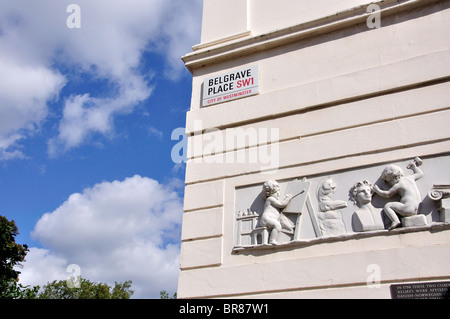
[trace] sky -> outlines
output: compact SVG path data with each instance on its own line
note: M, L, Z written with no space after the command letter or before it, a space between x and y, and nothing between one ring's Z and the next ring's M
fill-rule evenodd
M159 298L160 291L176 292L179 269L179 256L184 185L184 164L178 164L171 159L171 150L179 140L171 140L173 130L185 126L186 113L190 106L192 76L180 60L200 40L202 0L0 0L0 214L15 222L20 232L15 241L20 244L27 244L30 250L21 269L20 282L25 285L43 285L54 280L65 280L72 274L70 265L78 265L82 278L111 284L132 280L133 298Z

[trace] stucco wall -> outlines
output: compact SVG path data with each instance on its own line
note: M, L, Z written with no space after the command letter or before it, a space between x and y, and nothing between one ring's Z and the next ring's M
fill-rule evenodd
M450 229L430 216L431 225L414 231L397 230L379 235L319 242L309 245L239 253L233 252L235 233L236 200L240 190L253 185L257 188L269 179L284 181L305 177L312 180L327 176L336 176L341 198L353 180L367 178L376 180L377 173L390 162L404 166L415 156L423 157L425 177L419 183L423 197L433 184L449 184L450 118L450 1L381 1L381 28L369 29L367 23L366 1L307 1L284 0L275 2L266 0L232 1L205 0L202 43L183 58L193 77L191 108L187 115L186 130L189 137L189 153L186 168L186 181L178 297L182 298L199 297L278 297L282 298L349 297L389 298L389 284L406 281L450 279L449 264ZM201 104L202 83L205 78L254 65L258 65L260 77L260 94L255 96L203 108ZM244 132L277 129L276 139L270 143L248 138L242 145L218 143L211 149L211 141L226 137L225 130L240 128ZM369 264L379 265L381 270L380 288L372 289L366 285ZM238 162L238 154L249 160L251 154L257 154L257 161ZM228 12L233 5L242 7L237 16Z

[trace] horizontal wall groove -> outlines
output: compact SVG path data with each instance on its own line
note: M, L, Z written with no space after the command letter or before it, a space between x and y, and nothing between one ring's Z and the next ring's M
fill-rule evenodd
M223 265L218 263L217 264L205 265L200 266L186 267L180 267L181 272L182 271L197 270L208 268L217 268Z
M403 119L412 118L420 116L442 112L450 110L450 106L435 109L421 112L417 112L403 115L400 116L388 117L384 119L373 121L369 121L353 125L344 126L328 130L319 131L298 136L293 136L288 138L284 138L277 141L273 141L268 143L261 143L257 145L247 145L243 147L238 147L220 152L198 156L189 157L188 160L194 160L222 154L225 155L228 153L244 150L249 150L263 146L270 145L274 143L281 143L290 141L298 139L308 138L332 133L339 132L352 129L357 128L396 121Z
M295 115L305 114L306 113L329 108L343 104L359 102L373 98L380 97L392 94L406 92L412 90L423 88L445 83L450 82L450 75L439 78L391 88L384 90L372 92L328 102L312 105L298 109L292 110L285 112L258 117L243 121L238 121L225 125L219 125L213 128L221 130L225 130L228 128L236 128L242 126L270 120L280 119ZM201 130L203 131L193 131L187 132L188 137L195 135L203 134L206 129Z
M258 299L257 295L266 295L282 293L303 292L317 290L315 291L323 290L345 288L352 288L363 287L367 286L367 282L356 282L349 284L338 284L326 286L315 286L303 287L280 289L265 290L239 293L231 294L226 294L208 295L208 298L232 298L253 297ZM405 284L412 283L416 284L421 282L449 280L450 278L449 276L436 276L432 277L408 278L403 279L393 280L380 280L379 284L382 285ZM196 296L192 297L189 297L189 299L200 299L205 298L202 296Z
M346 154L348 155L342 156L332 157L320 160L300 163L299 164L287 165L278 167L278 171L283 169L296 168L316 164L331 162L338 160L364 156L387 152L427 145L440 143L450 141L450 137L446 138L404 145L374 150L365 152ZM238 174L232 174L225 176L221 176L215 177L210 179L198 180L194 182L186 182L186 185L194 185L203 183L208 182L221 180L243 176L266 173L265 171L259 170L255 170L247 172ZM444 155L448 153L448 151L442 152L432 155ZM272 170L267 170L268 172Z
M219 238L223 237L223 234L218 234L220 235L203 236L199 237L195 237L187 239L183 239L182 242L183 243L188 242L201 241L199 240L212 239Z
M215 205L196 208L188 209L184 209L184 212L187 213L193 212L202 211L215 208L219 208L223 207L223 204L219 204L221 205ZM200 182L194 184L197 184L204 183L209 181L202 181ZM221 180L219 179L215 179L213 180L208 180L210 181ZM186 186L193 185L193 184L186 184Z

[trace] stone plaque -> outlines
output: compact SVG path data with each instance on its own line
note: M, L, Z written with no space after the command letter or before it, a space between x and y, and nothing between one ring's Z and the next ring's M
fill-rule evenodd
M450 299L450 280L445 282L433 282L417 283L390 285L391 295L392 299Z

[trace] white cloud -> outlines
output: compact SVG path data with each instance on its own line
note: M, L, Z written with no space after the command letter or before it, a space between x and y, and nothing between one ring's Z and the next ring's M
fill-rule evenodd
M81 268L81 275L89 280L114 284L115 281L133 280L134 298L159 298L159 290L176 291L179 262L179 247L182 210L182 200L175 190L179 182L163 185L152 179L136 175L123 181L103 182L72 195L54 211L43 215L36 225L32 235L41 242L45 249L32 248L27 257L20 279L23 284L43 285L59 276L58 280L64 280L69 275L64 272L68 264L78 264Z
M148 134L156 137L160 140L161 140L163 136L163 132L152 126L150 126L147 131L148 131Z
M131 112L136 104L143 101L148 98L151 93L151 88L146 87L142 80L136 77L132 78L128 77L128 83L123 84L118 97L110 98L98 98L92 97L88 94L70 96L65 102L62 119L59 124L59 133L57 137L49 140L48 145L49 156L53 156L57 155L62 151L78 146L85 141L88 136L94 133L99 133L105 135L113 131L113 120L114 116Z
M3 57L2 50L3 45L0 41L0 159L9 159L23 156L21 150L17 149L17 142L37 130L42 121L45 119L48 113L47 102L55 98L65 82L64 77L56 71L51 70L42 66L18 64L13 61L8 61Z
M197 41L200 34L201 0L130 0L126 2L102 0L79 0L75 2L81 7L81 29L69 29L65 23L69 14L65 10L72 0L21 0L23 1L0 1L0 61L4 61L0 66L0 84L9 83L0 94L0 101L6 100L10 103L0 104L0 128L0 152L16 145L19 140L25 137L23 130L34 128L48 116L47 102L61 92L61 88L70 78L63 70L85 73L108 82L110 88L97 97L89 90L66 97L61 120L57 127L58 133L48 142L50 155L81 145L92 133L109 134L114 128L114 117L132 111L136 104L149 98L153 86L146 80L154 70L142 69L141 65L143 54L150 51L160 54L164 59L166 77L177 79L184 67L180 59ZM10 125L5 125L7 116L14 118ZM79 111L75 115L70 111Z
M33 286L39 285L42 287L45 283L54 281L55 280L60 280L65 279L70 275L64 271L67 269L67 263L65 259L52 255L49 250L32 247L28 253L22 269L16 269L22 273L19 276L20 282Z

